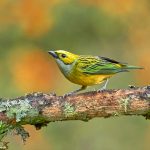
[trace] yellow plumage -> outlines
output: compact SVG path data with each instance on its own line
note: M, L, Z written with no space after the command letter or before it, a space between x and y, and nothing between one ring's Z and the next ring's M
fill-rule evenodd
M110 77L113 75L94 75L84 74L81 72L80 72L76 69L72 71L66 78L72 82L76 84L77 84L85 86L89 86L98 84L102 83L105 79Z
M61 71L67 79L76 84L82 85L83 86L79 89L71 93L74 93L82 90L89 86L102 83L104 81L106 81L106 83L103 88L103 89L106 88L107 83L108 79L109 78L113 75L120 72L125 72L129 70L127 69L143 69L140 67L134 66L130 66L125 63L122 63L109 58L98 56L90 56L84 55L82 56L71 53L67 51L62 50L59 50L55 51L49 51L49 55L50 53L55 59Z

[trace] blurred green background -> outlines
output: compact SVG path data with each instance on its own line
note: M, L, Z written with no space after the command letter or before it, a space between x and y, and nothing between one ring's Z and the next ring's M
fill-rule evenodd
M96 0L9 0L0 0L0 87L1 97L14 97L22 95L25 93L34 91L51 92L55 91L59 95L69 92L79 87L79 86L71 83L65 79L58 69L53 59L48 55L47 51L51 49L64 49L77 54L86 54L106 56L123 62L127 62L133 65L143 66L145 70L119 74L112 78L109 83L108 88L126 88L130 84L138 86L148 85L150 82L150 61L149 57L150 53L150 1L148 0ZM117 118L104 119L100 118L91 120L87 123L79 121L72 121L51 123L46 127L39 131L30 126L25 127L29 130L31 136L24 146L19 137L11 136L5 139L12 142L9 144L10 150L72 150L128 150L149 150L150 128L150 122L141 117L115 117ZM98 86L87 89L92 90Z

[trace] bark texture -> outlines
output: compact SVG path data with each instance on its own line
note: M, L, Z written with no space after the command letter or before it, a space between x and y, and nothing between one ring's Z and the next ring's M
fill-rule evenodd
M14 129L17 134L21 134L22 138L24 141L29 135L22 126L28 124L35 125L36 128L39 129L43 126L48 125L46 124L53 121L76 120L80 120L87 121L90 119L97 117L107 117L125 115L141 115L149 119L150 117L150 87L149 86L145 87L137 88L133 87L128 89L106 90L99 92L93 91L95 92L89 92L65 97L59 96L54 95L56 94L45 94L37 92L37 93L28 94L24 96L13 99L0 99L0 140L10 131Z

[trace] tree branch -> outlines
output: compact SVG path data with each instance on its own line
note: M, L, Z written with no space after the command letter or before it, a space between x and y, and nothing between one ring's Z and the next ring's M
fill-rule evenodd
M48 125L46 124L53 121L76 120L80 120L87 121L90 119L97 117L105 117L125 115L141 115L149 119L150 117L150 86L138 88L133 87L129 89L107 90L99 92L94 91L66 97L58 96L54 94L45 94L37 92L37 93L28 94L24 96L13 99L0 99L0 139L2 139L6 134L12 130L21 135L24 142L29 135L22 126L28 124L35 125L36 128L39 129L43 126Z

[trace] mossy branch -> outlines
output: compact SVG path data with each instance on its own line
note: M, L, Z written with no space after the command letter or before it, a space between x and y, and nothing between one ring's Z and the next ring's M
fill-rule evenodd
M126 115L141 115L149 119L150 117L150 86L138 88L133 87L128 89L106 90L99 92L93 91L95 92L89 92L71 96L64 97L60 96L56 96L55 94L45 94L37 92L38 93L27 94L24 96L13 99L1 99L0 102L0 140L11 131L15 131L16 133L21 135L24 142L29 135L28 132L26 132L22 126L28 124L34 125L38 129L46 125L50 122L56 121L75 120L80 120L87 121L93 118L98 117L106 117Z

